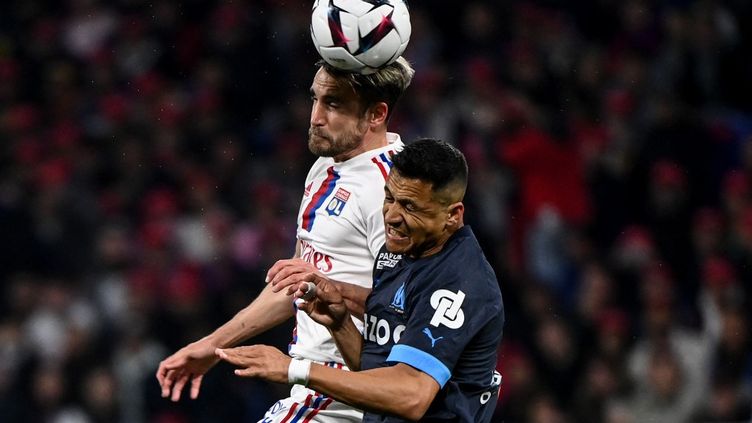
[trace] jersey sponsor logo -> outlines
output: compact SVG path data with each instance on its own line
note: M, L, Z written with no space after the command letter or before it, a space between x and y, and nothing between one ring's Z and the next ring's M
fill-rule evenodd
M366 340L377 343L379 345L386 345L391 339L395 344L398 343L401 336L405 329L405 325L400 324L393 328L391 326L387 320L378 318L377 316L365 314L364 324L365 324L363 335Z
M424 328L422 332L430 339L432 348L435 346L436 342L444 338L443 336L439 336L438 338L434 338L434 337L431 331L427 326L426 328Z
M402 258L401 254L394 254L386 252L378 254L376 265L377 270L383 269L385 267L394 268L401 259Z
M404 312L405 298L405 287L404 282L396 292L393 299L389 307L393 310L401 314L405 313Z
M311 244L301 239L301 253L300 257L305 261L313 265L317 269L325 273L329 272L333 269L333 264L331 256L317 251L315 249Z
M345 202L349 199L350 195L351 195L350 192L342 188L338 188L336 192L335 193L335 197Z
M430 322L431 326L438 327L441 325L447 326L451 329L458 329L464 324L464 314L461 308L465 295L463 291L459 290L456 293L445 289L441 289L434 292L430 299L430 305L436 310Z

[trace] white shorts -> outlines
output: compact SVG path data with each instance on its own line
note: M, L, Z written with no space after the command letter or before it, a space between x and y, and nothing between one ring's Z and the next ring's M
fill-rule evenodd
M258 423L307 423L311 422L324 423L333 423L344 422L361 423L363 416L363 412L303 386L299 385L294 385L291 390L290 397L277 401L266 413Z

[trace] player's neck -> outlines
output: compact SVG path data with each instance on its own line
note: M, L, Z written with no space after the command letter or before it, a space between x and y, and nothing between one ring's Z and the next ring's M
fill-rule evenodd
M388 143L386 135L386 130L385 130L375 131L376 132L368 131L365 136L362 144L363 152L385 147Z
M460 222L459 225L448 231L443 234L442 235L435 244L422 251L416 252L412 254L407 254L412 258L416 259L427 258L431 256L435 255L441 252L451 237L464 226L464 222Z
M380 148L385 147L388 143L386 135L386 129L378 131L367 131L361 143L354 149L340 155L333 157L335 162L343 162L366 152Z

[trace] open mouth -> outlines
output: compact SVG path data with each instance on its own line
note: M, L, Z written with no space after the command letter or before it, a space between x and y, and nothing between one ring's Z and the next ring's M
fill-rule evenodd
M408 237L403 233L392 227L387 227L386 233L390 240L397 241L403 241L407 239Z

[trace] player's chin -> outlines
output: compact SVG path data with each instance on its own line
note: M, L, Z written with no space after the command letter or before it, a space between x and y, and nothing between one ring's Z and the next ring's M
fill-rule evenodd
M310 135L308 145L309 149L314 155L323 157L327 157L331 156L332 152L332 144L330 140L326 138L316 135Z
M398 254L403 254L408 251L411 244L410 238L406 237L392 236L394 235L387 234L385 242L387 250L391 253Z

